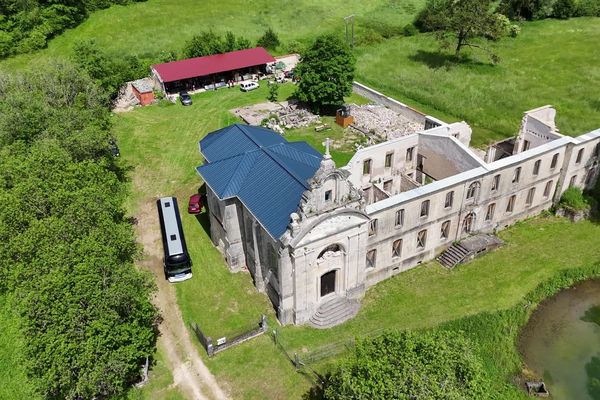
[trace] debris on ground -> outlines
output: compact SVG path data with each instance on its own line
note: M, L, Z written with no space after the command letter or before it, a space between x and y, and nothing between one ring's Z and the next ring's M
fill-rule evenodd
M382 105L370 104L359 106L355 104L350 104L350 113L354 118L354 122L352 126L366 135L373 136L378 136L382 139L389 140L424 130L424 124L416 122Z

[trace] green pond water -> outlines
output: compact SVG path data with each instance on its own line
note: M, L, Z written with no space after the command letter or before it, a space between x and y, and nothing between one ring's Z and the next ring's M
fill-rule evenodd
M537 373L539 377L544 380L552 398L558 400L600 400L600 279L583 283L573 288L563 291L542 303L534 313L521 335L519 346L527 367Z

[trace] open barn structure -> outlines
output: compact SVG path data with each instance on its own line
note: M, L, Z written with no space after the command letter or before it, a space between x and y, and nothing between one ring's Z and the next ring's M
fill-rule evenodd
M277 62L262 46L257 48L246 49L226 53L194 58L153 65L152 72L156 85L166 94L174 94L183 90L190 91L201 89L209 90L226 86L228 82L238 82L250 79L254 76L267 72L267 65Z

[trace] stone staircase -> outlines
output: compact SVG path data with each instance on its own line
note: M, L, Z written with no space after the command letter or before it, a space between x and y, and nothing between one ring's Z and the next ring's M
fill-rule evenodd
M314 315L309 319L309 323L313 328L324 329L332 327L342 323L354 317L358 312L360 308L360 302L337 296L320 305Z
M470 251L466 248L460 244L453 244L444 252L440 255L437 259L442 265L448 268L453 268L460 263L469 255Z

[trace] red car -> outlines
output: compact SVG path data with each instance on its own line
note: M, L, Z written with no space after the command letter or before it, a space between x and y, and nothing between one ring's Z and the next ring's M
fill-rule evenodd
M188 209L188 213L193 214L198 214L202 211L203 205L202 196L199 194L195 194L191 196L190 196L189 200Z

